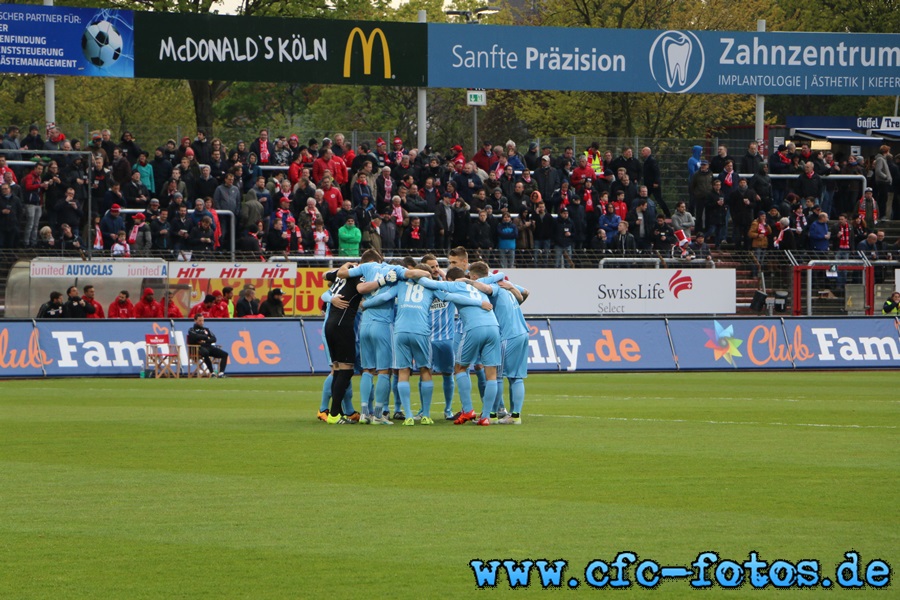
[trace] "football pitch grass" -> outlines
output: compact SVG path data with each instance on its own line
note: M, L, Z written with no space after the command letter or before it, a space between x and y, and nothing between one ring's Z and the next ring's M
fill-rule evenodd
M762 561L818 559L825 577L854 549L863 565L876 558L900 567L900 405L897 372L773 373L715 373L546 375L529 377L522 426L455 426L443 420L441 382L435 385L435 426L329 426L315 419L323 379L315 377L190 380L89 379L2 382L0 404L0 598L441 598L512 594L504 572L493 589L478 590L470 560L567 560L564 581L574 577L582 583L577 590L542 591L536 570L524 595L604 593L585 584L585 566L597 558L611 563L622 550L664 565L688 566L704 550L741 563L755 550ZM714 584L711 597L746 597L847 595L897 597L897 582L889 590L839 591L723 589ZM665 579L654 591L633 586L626 596L695 597L687 579Z

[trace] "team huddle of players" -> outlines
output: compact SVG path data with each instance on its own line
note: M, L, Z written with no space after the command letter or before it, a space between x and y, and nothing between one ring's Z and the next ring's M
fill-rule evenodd
M396 419L404 425L432 425L431 408L434 386L432 374L443 376L444 418L460 425L474 420L478 425L520 424L525 393L524 380L527 376L528 330L520 305L527 297L528 291L506 280L504 273L491 274L485 262L469 264L466 249L459 247L449 251L449 269L444 273L434 255L424 255L419 264L398 265L385 263L377 250L364 251L359 264L348 263L325 275L334 285L321 297L327 308L324 329L325 349L333 368L325 382L318 418L330 424L366 423L391 425L389 397L394 393ZM418 370L421 409L417 415L412 415L410 375ZM350 384L358 358L360 374L360 413L354 409ZM473 408L470 367L474 367L483 404L480 416ZM502 378L509 380L510 411L506 412ZM461 410L454 414L451 408L455 387L459 392Z

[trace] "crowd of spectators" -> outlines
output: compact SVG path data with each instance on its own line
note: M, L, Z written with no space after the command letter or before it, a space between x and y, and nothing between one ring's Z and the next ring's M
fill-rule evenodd
M893 219L895 197L900 199L900 156L895 159L885 144L868 161L859 156L840 157L829 151L813 151L806 143L798 148L793 144L782 145L768 158L763 157L752 142L747 152L739 161L730 156L726 147L719 146L715 157L708 161L700 157L702 148L696 145L688 165L691 208L699 227L705 229L712 242L720 244L731 238L737 248L759 250L770 249L848 252L856 250L871 251L870 239L876 239L879 258L887 258L890 248L884 244L884 232L875 230L876 224ZM849 175L858 177L837 179L832 175ZM773 178L772 174L791 176Z
M505 268L514 266L517 255L538 266L571 267L573 255L587 249L612 252L649 250L707 258L710 244L757 251L774 248L846 251L868 248L878 220L892 219L894 196L900 198L900 168L886 145L870 161L786 145L765 158L753 143L738 161L722 146L707 161L698 145L690 157L688 197L676 199L665 193L660 167L651 148L623 148L617 155L595 143L581 151L568 146L555 156L551 147L532 143L523 153L512 140L497 146L485 141L477 152L467 157L459 145L442 154L433 148L407 148L401 137L353 146L340 134L302 144L297 135L271 137L265 128L249 143L240 139L232 148L199 130L194 138L172 139L148 152L126 130L115 143L109 130L98 131L84 145L52 127L44 140L34 125L24 138L16 126L6 129L0 159L0 248L74 249L116 256L141 256L153 250L172 253L191 252L201 258L229 247L228 229L235 227L237 251L354 256L370 246L390 256L394 249L423 250L461 246L493 256ZM872 184L864 186L856 180L829 180L836 173L868 176ZM46 154L46 150L80 150L90 154ZM796 175L789 180L771 177L772 173ZM7 165L25 159L30 166Z

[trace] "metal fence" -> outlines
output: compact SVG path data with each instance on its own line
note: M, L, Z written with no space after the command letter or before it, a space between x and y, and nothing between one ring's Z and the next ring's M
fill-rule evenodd
M390 139L395 135L395 131L325 130L307 126L303 127L286 124L268 126L270 141L282 135L288 138L292 135L297 135L301 145L307 145L310 139L314 139L321 144L321 140L326 137L333 138L336 133L343 133L346 141L352 143L354 150L359 143L365 142L374 147L375 139L382 138L390 144ZM143 149L150 151L172 139L178 144L183 137L187 136L193 141L197 134L197 128L191 125L176 124L169 128L159 128L151 127L135 122L125 129L134 135L135 143ZM260 129L248 127L223 127L215 130L211 138L220 138L228 151L236 149L238 141L244 141L248 148L254 139L258 138ZM87 123L59 124L60 130L65 133L67 138L80 140L83 146L90 142L92 135L108 128L105 124ZM114 131L110 138L117 144L120 140L121 132Z

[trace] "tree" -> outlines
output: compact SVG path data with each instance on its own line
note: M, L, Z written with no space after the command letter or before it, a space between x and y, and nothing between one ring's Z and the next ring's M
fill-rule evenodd
M653 138L703 136L709 127L751 119L755 103L752 97L687 94L635 93L538 92L521 95L522 104L519 108L529 124L541 131L572 132L592 131L599 137L632 137L638 134ZM734 4L726 0L708 0L699 4L676 0L616 0L612 2L596 0L561 0L546 4L538 20L545 26L645 29L735 29ZM766 4L758 0L750 0L741 3L740 14L745 23L755 25L756 19L766 15Z
M848 3L831 0L821 0L812 11L810 5L799 0L776 0L767 26L769 30L788 31L808 31L862 33L895 33L900 30L900 2L896 0L873 0L861 3ZM771 96L766 99L767 112L773 116L776 122L783 122L787 116L797 114L830 116L853 115L884 115L893 113L894 104L892 96Z

